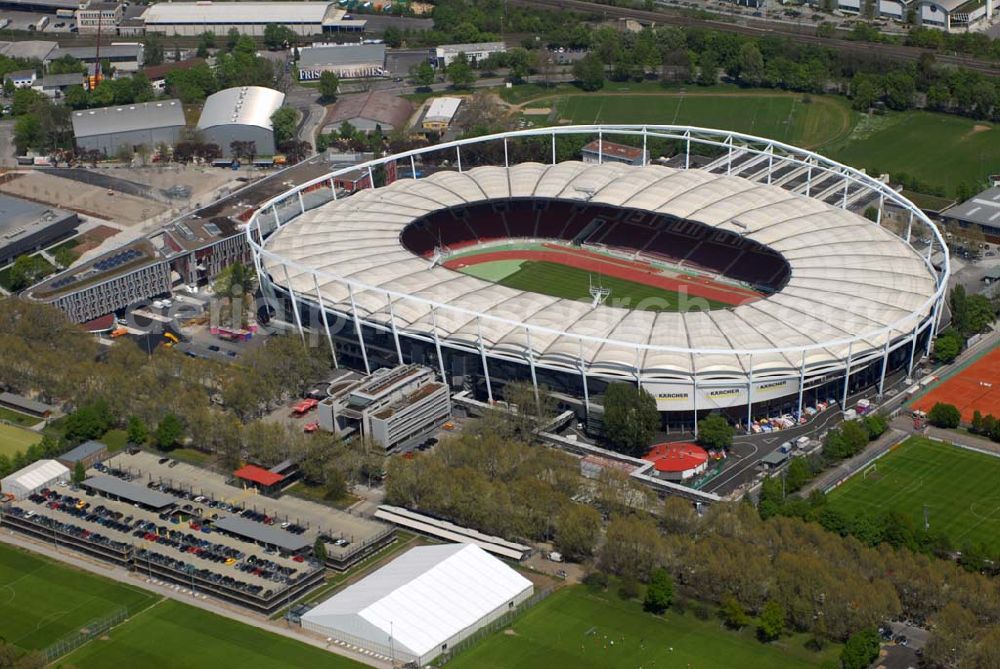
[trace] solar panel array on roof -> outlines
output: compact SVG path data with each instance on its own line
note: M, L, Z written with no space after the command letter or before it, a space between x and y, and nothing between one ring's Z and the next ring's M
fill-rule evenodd
M103 271L113 269L138 258L142 257L142 252L134 249L129 250L117 253L110 257L95 263L94 267L99 270Z

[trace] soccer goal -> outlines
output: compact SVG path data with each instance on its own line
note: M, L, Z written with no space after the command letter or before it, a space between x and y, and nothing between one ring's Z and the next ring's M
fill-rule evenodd
M874 463L869 466L863 470L863 480L867 480L870 477L874 477L875 474L877 474L877 463Z

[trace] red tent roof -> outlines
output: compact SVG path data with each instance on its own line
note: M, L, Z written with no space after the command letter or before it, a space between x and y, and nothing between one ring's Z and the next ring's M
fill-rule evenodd
M257 483L266 487L271 486L283 480L285 477L254 465L247 465L234 472L234 476L238 478Z
M656 470L662 472L684 472L698 467L706 463L708 459L708 453L702 448L696 444L683 442L675 442L673 443L663 443L653 446L643 459L653 462Z

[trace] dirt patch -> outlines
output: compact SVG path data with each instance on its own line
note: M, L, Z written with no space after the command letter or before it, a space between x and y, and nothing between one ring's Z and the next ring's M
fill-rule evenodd
M108 194L106 189L39 172L30 172L0 186L3 192L64 209L76 211L102 219L115 221L124 225L134 224L160 213L166 209L164 205L121 193Z
M106 240L120 233L116 228L100 225L82 234L77 238L79 242L73 249L74 255L78 258L87 252L96 248Z
M515 630L511 628L508 628L503 631L504 636L518 636L518 634Z
M991 126L984 124L975 124L971 130L971 134L976 134L987 131L991 130L992 128Z
M542 108L525 108L521 110L521 113L525 115L548 115L553 110L549 107Z

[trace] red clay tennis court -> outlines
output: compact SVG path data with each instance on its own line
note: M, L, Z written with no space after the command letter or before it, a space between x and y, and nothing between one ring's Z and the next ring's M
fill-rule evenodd
M928 411L938 402L953 404L961 411L963 421L971 422L974 411L979 410L983 416L991 414L1000 418L1000 346L936 386L924 396L913 402L913 408Z

